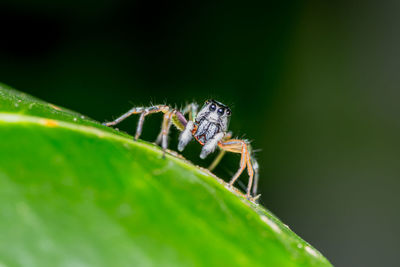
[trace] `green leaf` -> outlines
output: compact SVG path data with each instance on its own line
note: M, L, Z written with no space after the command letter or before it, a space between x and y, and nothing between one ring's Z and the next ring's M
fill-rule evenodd
M159 147L143 141L134 142L130 136L106 127L77 113L52 105L6 87L0 86L0 231L0 266L211 266L331 266L329 262L315 249L296 235L273 215L262 207L245 199L239 191L228 188L225 183L204 169L196 166L172 152L163 158Z

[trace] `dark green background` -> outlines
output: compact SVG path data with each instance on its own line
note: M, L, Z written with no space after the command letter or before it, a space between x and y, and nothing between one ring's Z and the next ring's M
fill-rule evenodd
M339 1L328 3L317 1L277 1L243 2L221 1L217 3L189 2L111 1L19 1L3 0L0 5L0 81L45 100L80 112L100 121L110 120L135 105L147 105L151 102L181 105L190 100L201 102L212 97L232 106L231 130L240 137L252 138L261 167L261 202L301 236L312 244L336 266L394 266L398 261L400 168L399 71L400 64L399 1L387 1L377 4L372 1ZM230 177L236 170L239 158L230 154L216 171L222 177ZM159 129L160 117L146 120L143 140L154 140ZM209 163L198 160L199 145L193 143L183 155L204 167ZM133 118L120 126L124 131L133 132L136 122ZM171 148L175 147L176 132L172 135Z

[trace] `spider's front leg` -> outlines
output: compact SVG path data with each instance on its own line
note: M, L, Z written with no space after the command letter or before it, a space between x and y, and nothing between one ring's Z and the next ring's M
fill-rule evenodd
M249 178L246 195L247 199L251 197L250 193L253 185L254 170L253 167L253 161L249 151L249 143L244 140L232 139L219 143L220 148L230 152L237 153L241 154L240 166L238 170L232 178L229 184L232 186L247 166L247 173L248 171ZM254 189L252 193L255 193ZM257 169L258 171L258 164Z

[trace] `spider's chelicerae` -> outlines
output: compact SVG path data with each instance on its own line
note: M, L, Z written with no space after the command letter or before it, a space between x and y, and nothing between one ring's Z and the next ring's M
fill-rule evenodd
M164 105L157 105L149 107L134 107L114 121L104 123L104 125L109 126L115 125L133 114L140 114L135 136L135 141L141 134L144 121L146 115L160 112L164 113L161 132L158 136L156 143L161 144L164 151L167 149L168 134L172 123L182 132L179 137L178 150L182 151L189 142L194 138L203 146L200 156L203 160L219 146L220 152L208 169L212 170L216 167L226 151L241 154L240 166L238 170L232 178L229 184L232 186L239 177L246 167L249 177L246 197L250 199L250 191L255 198L257 192L258 174L258 164L252 153L250 143L246 140L236 139L232 139L232 133L227 131L231 111L229 107L215 100L207 100L198 113L198 105L195 103L188 104L184 109L180 110ZM184 118L187 113L189 115L189 119Z

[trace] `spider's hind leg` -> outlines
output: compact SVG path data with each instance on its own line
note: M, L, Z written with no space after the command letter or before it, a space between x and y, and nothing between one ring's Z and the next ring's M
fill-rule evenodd
M145 117L150 114L161 112L165 113L164 114L164 116L169 112L170 108L169 106L163 105L158 105L150 107L149 107L144 110L141 114L139 118L136 130L135 136L135 140L137 140L140 136L142 132L144 121Z
M108 126L112 126L117 124L134 114L140 114L136 130L135 136L135 140L139 138L142 132L144 121L147 115L160 112L164 113L162 126L161 131L158 136L156 142L158 144L160 144L164 151L167 149L168 141L168 135L170 130L171 124L174 124L178 130L183 131L187 128L188 121L186 119L184 115L188 113L190 118L194 119L197 112L198 104L192 103L183 108L182 112L176 109L170 107L166 105L157 105L149 107L135 107L131 109L113 121L103 123L103 125Z
M165 150L167 149L168 143L168 137L170 129L171 123L171 119L174 114L174 111L170 111L166 113L165 113L163 117L162 128L160 133L159 136L161 136L161 146L164 152L164 157L165 155ZM158 137L157 139L159 139Z
M122 115L113 121L109 122L105 122L101 124L107 126L113 126L119 123L124 120L130 116L134 114L138 114L142 113L145 109L144 107L134 107L127 112Z
M191 103L186 105L182 110L182 114L184 115L189 114L189 120L194 121L198 111L198 107L199 107L197 103L193 102Z
M103 123L103 125L108 126L112 126L117 124L134 114L140 114L139 120L137 126L135 136L135 140L137 140L140 136L142 132L145 117L150 114L161 112L166 113L170 110L170 107L165 105L154 105L156 106L146 107L135 107L131 109L113 121Z

